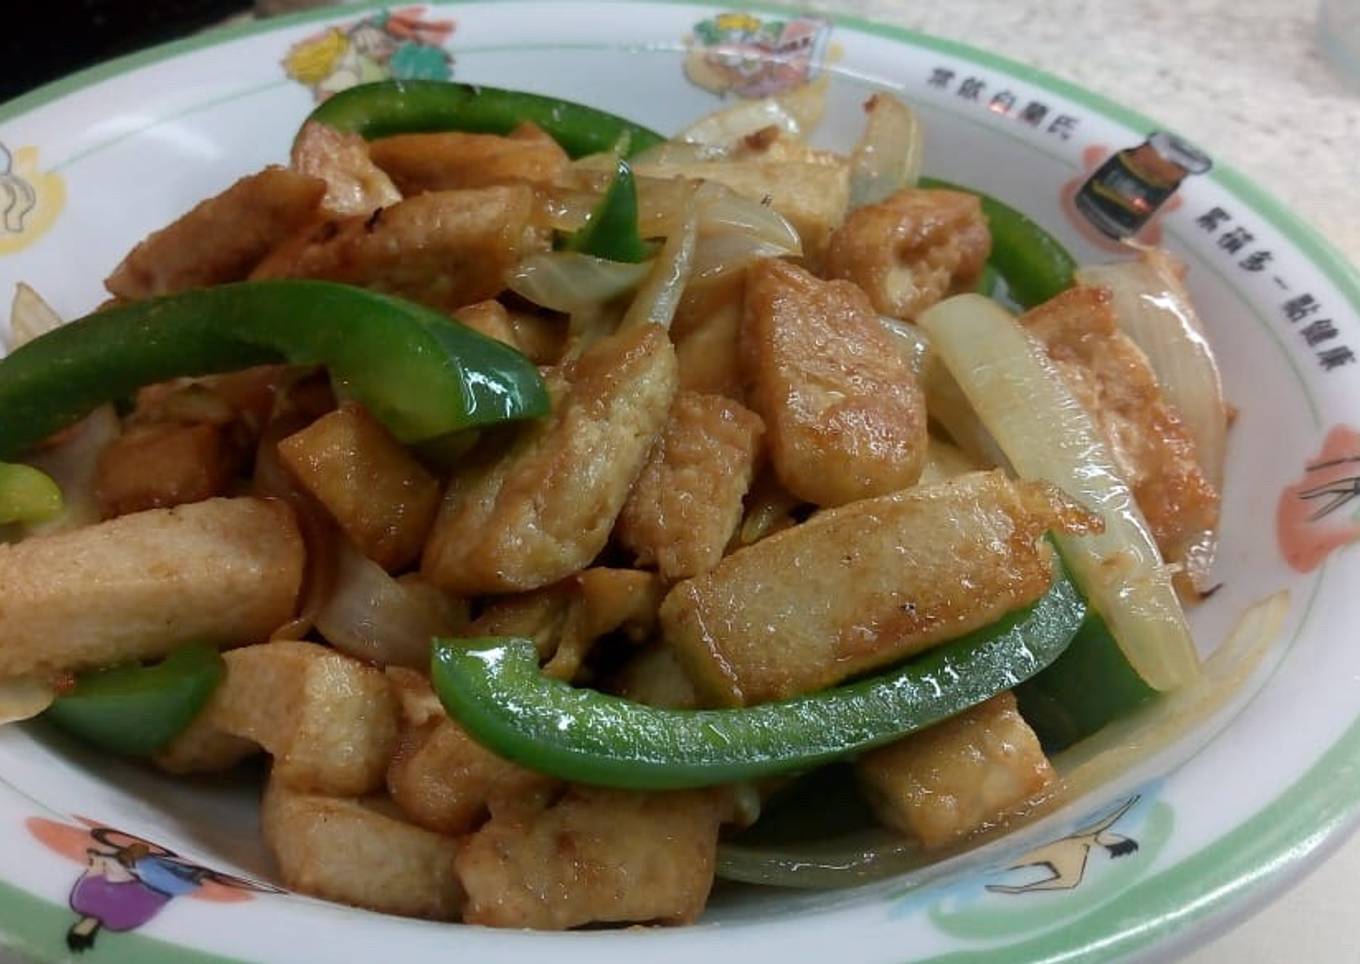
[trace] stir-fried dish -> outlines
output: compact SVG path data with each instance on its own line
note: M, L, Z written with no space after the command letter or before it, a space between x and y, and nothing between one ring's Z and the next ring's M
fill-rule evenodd
M1228 418L1215 361L1173 259L1133 248L1119 264L1077 269L1061 246L1021 213L973 191L920 178L923 132L910 108L886 94L868 100L864 136L845 156L809 146L826 94L819 84L708 116L671 139L601 111L537 96L441 82L357 86L324 102L298 131L289 163L248 175L139 243L107 277L108 303L64 326L33 290L19 286L0 394L0 712L6 722L39 716L96 747L190 779L268 757L260 822L280 880L294 890L384 912L505 927L693 922L719 877L792 886L849 884L936 859L1079 791L1099 734L1190 717L1243 677L1243 663L1201 670L1182 607L1210 591Z

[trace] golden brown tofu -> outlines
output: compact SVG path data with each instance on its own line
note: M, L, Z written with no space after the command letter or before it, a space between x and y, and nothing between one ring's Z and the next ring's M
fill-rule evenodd
M223 193L200 203L177 221L147 237L131 251L105 282L106 289L121 299L136 300L244 279L272 250L316 218L326 187L324 181L279 167L271 167L241 179Z
M283 884L294 891L379 912L443 921L457 920L463 896L455 868L459 841L409 824L392 812L391 804L381 798L358 799L300 792L271 779L264 796L261 817L262 835L277 864Z
M230 485L238 459L228 444L221 427L210 424L191 425L149 425L131 429L112 442L101 454L96 469L96 495L104 518L201 501L225 494Z
M595 344L574 362L549 374L553 411L547 418L521 429L508 451L488 453L452 478L424 554L422 569L431 582L456 595L515 592L548 585L586 568L601 550L666 418L676 388L675 356L665 330L644 324L621 332Z
M745 295L745 271L736 271L713 282L689 285L681 299L670 331L676 348L680 389L707 394L718 394L740 401L745 398L740 355L740 335Z
M483 822L489 814L551 790L558 781L508 762L479 745L455 722L445 716L438 721L404 731L387 773L388 792L407 818L418 825L445 834L464 834Z
M821 512L807 522L736 551L708 573L676 585L663 602L660 617L665 639L674 647L704 697L727 705L755 704L823 689L856 674L896 661L989 624L1038 598L1052 582L1052 552L1042 536L1050 527L1085 532L1090 519L1047 486L1011 482L1000 472L970 474L940 485L922 487Z
M949 294L970 290L976 283L991 250L991 236L977 196L961 192L907 188L878 203L864 206L851 213L830 238L825 264L826 276L853 281L867 293L876 311L896 318L911 319Z
M748 271L741 345L750 406L765 420L770 457L780 481L792 493L820 506L833 506L897 491L915 483L921 473L927 445L927 417L923 391L862 293L852 283L821 281L799 267L776 260L758 262Z
M525 185L421 194L365 216L325 222L299 241L282 246L251 274L255 279L297 277L336 281L397 295L446 312L494 296L504 288L508 272L520 259L532 202L532 191Z
M560 316L519 308L508 310L508 319L514 334L516 348L537 365L555 365L561 362L566 347L568 328L566 320Z
M368 143L358 134L340 131L324 123L309 121L303 125L294 141L291 152L291 166L295 171L323 180L327 186L322 205L328 214L339 216L369 215L376 209L394 204L402 199L402 195L388 176L372 160Z
M1021 316L1021 324L1044 345L1075 396L1096 421L1124 478L1128 483L1166 559L1171 562L1181 559L1187 542L1217 525L1220 496L1199 468L1195 446L1178 414L1166 404L1145 354L1119 330L1107 289L1082 286L1071 289Z
M441 498L438 481L359 404L347 404L278 443L279 458L292 474L332 514L350 540L365 555L390 571L401 570L417 560Z
M621 543L636 554L639 567L655 566L665 580L673 581L694 576L716 566L741 519L744 499L754 475L764 427L759 417L737 403L718 395L703 395L683 391L677 394L669 419L619 517L616 533Z
M700 792L641 793L575 788L548 810L497 815L465 843L455 863L466 894L464 922L491 926L559 930L596 922L654 922L675 925L694 921L702 911L713 881L720 814L714 796Z
M519 347L514 328L507 310L497 301L492 299L461 307L454 312L454 316L459 322L485 336L491 338L518 350Z
M226 647L261 641L293 616L303 572L304 547L291 510L282 503L239 498L221 499L132 514L94 525L0 547L0 679L98 668L127 661L162 657L186 643L200 640Z
M156 764L171 772L186 773L225 769L261 749L273 756L272 780L297 789L346 796L365 794L382 786L388 764L396 750L398 703L384 672L320 645L303 641L278 640L225 652L226 674L206 706L184 732L154 756Z
M983 827L1038 793L1053 780L1055 775L1032 730L1018 712L1013 694L1004 692L963 713L861 757L854 764L860 783L880 822L919 841L926 848L938 847Z
M693 684L672 647L659 642L650 646L628 661L611 682L611 691L633 701L668 709L699 709L699 700Z
M552 184L566 169L570 160L564 150L549 136L530 122L524 122L508 136L461 132L416 133L381 138L371 143L370 150L374 162L391 176L404 195L413 195L421 192L480 187L507 183Z

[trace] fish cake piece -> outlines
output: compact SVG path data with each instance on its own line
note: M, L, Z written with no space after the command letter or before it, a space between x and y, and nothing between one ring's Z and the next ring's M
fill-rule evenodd
M237 181L223 193L202 202L173 223L147 237L128 254L104 283L107 290L117 298L134 301L243 279L280 244L311 222L318 214L327 185L319 179L274 165Z
M423 555L422 570L432 583L456 595L518 592L549 585L587 567L605 546L616 519L664 423L676 389L675 355L665 331L654 325L641 325L612 335L588 349L579 359L549 374L548 382L553 404L549 417L520 429L509 449L492 453L453 476Z
M574 787L558 802L544 810L498 815L467 840L456 860L459 878L467 894L463 921L490 926L559 930L591 923L649 922L677 925L694 921L702 911L713 882L721 809L713 794L698 792L639 793Z
M261 815L262 835L277 864L283 884L294 891L379 912L442 921L458 920L463 894L454 868L460 842L403 821L384 798L356 798L332 796L297 790L271 778L264 796Z
M819 506L834 506L903 489L917 482L924 463L927 443L927 416L923 392L911 370L876 317L864 294L851 283L822 281L801 268L779 260L765 260L748 269L741 347L750 407L765 420L770 459L782 484L792 493Z
M991 252L991 235L978 198L965 192L907 188L876 204L867 205L852 212L830 238L824 269L827 277L851 280L866 292L876 311L896 318L912 319L947 295L973 289Z
M396 747L398 703L386 676L380 670L316 643L290 640L277 640L225 652L226 675L204 708L185 731L154 756L156 764L171 772L186 773L222 770L263 749L274 758L273 779L296 789L346 796L365 794L381 787Z
M309 121L304 124L294 141L290 157L291 167L298 172L321 179L327 184L322 206L328 214L340 216L369 215L377 208L389 206L401 200L402 195L387 174L374 163L370 155L370 147L363 137L353 132L344 132L321 122Z
M453 131L396 135L375 140L368 147L373 161L388 174L406 196L426 192L514 183L550 185L568 168L569 157L556 141L531 122L522 123L507 136Z
M225 647L262 641L294 614L303 573L305 549L292 511L283 503L249 498L219 499L135 513L93 525L0 546L0 679L83 671L129 661L161 658L188 642L204 641Z
M1038 738L1017 710L1014 695L1008 690L949 719L862 756L854 763L858 779L880 823L919 841L928 849L945 845L992 822L1041 791L1055 779L1055 772L1040 747Z
M1047 530L1088 531L1093 520L1046 485L1010 482L1000 471L968 474L938 485L920 487L822 512L804 524L779 532L729 555L714 570L674 586L661 606L661 630L706 700L728 705L755 704L817 691L981 628L1038 599L1052 583L1052 551L1042 537Z
M1181 560L1187 544L1203 531L1216 528L1221 496L1200 470L1195 444L1176 411L1166 404L1147 357L1119 328L1108 289L1080 285L1021 315L1020 323L1042 343L1080 404L1093 416L1167 561Z
M253 279L308 278L351 284L403 297L446 312L498 295L532 234L528 229L533 191L524 185L424 193L365 215L325 222L293 242L282 246L252 272Z
M764 427L759 417L740 404L724 397L682 391L677 394L667 423L621 513L615 533L623 545L635 553L639 567L655 566L665 580L673 581L693 576L715 567L742 517L743 501L754 477Z

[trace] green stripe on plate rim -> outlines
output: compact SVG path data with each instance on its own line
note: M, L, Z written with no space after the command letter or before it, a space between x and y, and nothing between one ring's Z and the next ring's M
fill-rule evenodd
M937 964L955 964L1021 958L1030 961L1085 961L1133 952L1224 910L1229 903L1265 888L1269 878L1294 866L1351 825L1360 801L1360 723L1358 719L1298 781L1255 815L1213 843L1076 920L1020 943L947 954L931 960ZM338 8L324 8L233 27L220 28L100 64L44 86L0 106L0 123L104 80L193 51L299 24L338 19L394 5L380 0ZM969 45L847 15L821 13L838 26L954 56L1003 71L1141 132L1164 127L1142 114L1049 73ZM1229 166L1217 165L1209 178L1253 207L1325 274L1360 315L1360 273L1328 242L1261 188ZM61 932L48 930L67 910L0 881L0 928L23 941L19 946L39 954ZM163 962L186 960L184 949L143 934L105 935L111 959ZM773 3L714 0L652 0L665 5L754 10L793 15L809 12ZM432 6L474 5L485 0L432 0ZM192 960L225 961L229 959L195 953Z

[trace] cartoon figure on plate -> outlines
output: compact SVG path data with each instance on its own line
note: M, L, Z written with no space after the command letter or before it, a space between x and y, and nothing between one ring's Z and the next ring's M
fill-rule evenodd
M759 98L784 92L814 78L820 67L830 29L830 22L818 17L808 16L785 20L764 20L748 13L724 13L697 23L686 40L688 51L685 63L685 72L690 81L716 94L734 93L740 97Z
M35 817L25 821L30 833L47 847L86 866L70 891L69 903L77 917L65 935L69 949L78 953L91 949L100 931L124 932L138 929L156 917L175 898L185 896L216 902L248 901L253 893L282 893L278 888L215 871L192 862L159 845L82 818L83 828Z
M358 84L387 79L426 79L445 80L450 77L453 58L444 45L456 27L452 20L423 20L427 8L419 6L379 12L345 26L334 26L294 44L283 58L283 66L288 76L311 89L316 100L320 101L339 91Z
M46 232L64 205L65 187L62 178L55 174L37 170L38 150L34 147L21 147L12 151L6 144L0 142L0 255L16 252L26 247Z
M1122 242L1133 239L1153 247L1161 243L1160 217L1180 206L1182 200L1175 194L1186 177L1207 173L1212 167L1212 158L1187 141L1163 131L1153 133L1140 145L1113 152L1100 144L1086 148L1083 153L1085 172L1063 186L1062 203L1068 218L1089 241L1107 250L1127 254Z
M1006 868L1008 872L1040 867L1047 875L1042 878L1018 885L988 884L986 890L997 893L1015 894L1074 889L1082 883L1093 847L1102 847L1112 859L1135 853L1139 846L1135 840L1112 832L1111 828L1137 803L1139 797L1134 795L1111 813L1063 838L1030 851Z
M1302 479L1282 492L1277 505L1277 538L1285 559L1298 572L1308 572L1317 568L1331 552L1360 540L1360 521L1357 517L1356 504L1360 497L1360 432L1347 426L1336 426L1327 434L1319 454L1307 463Z

